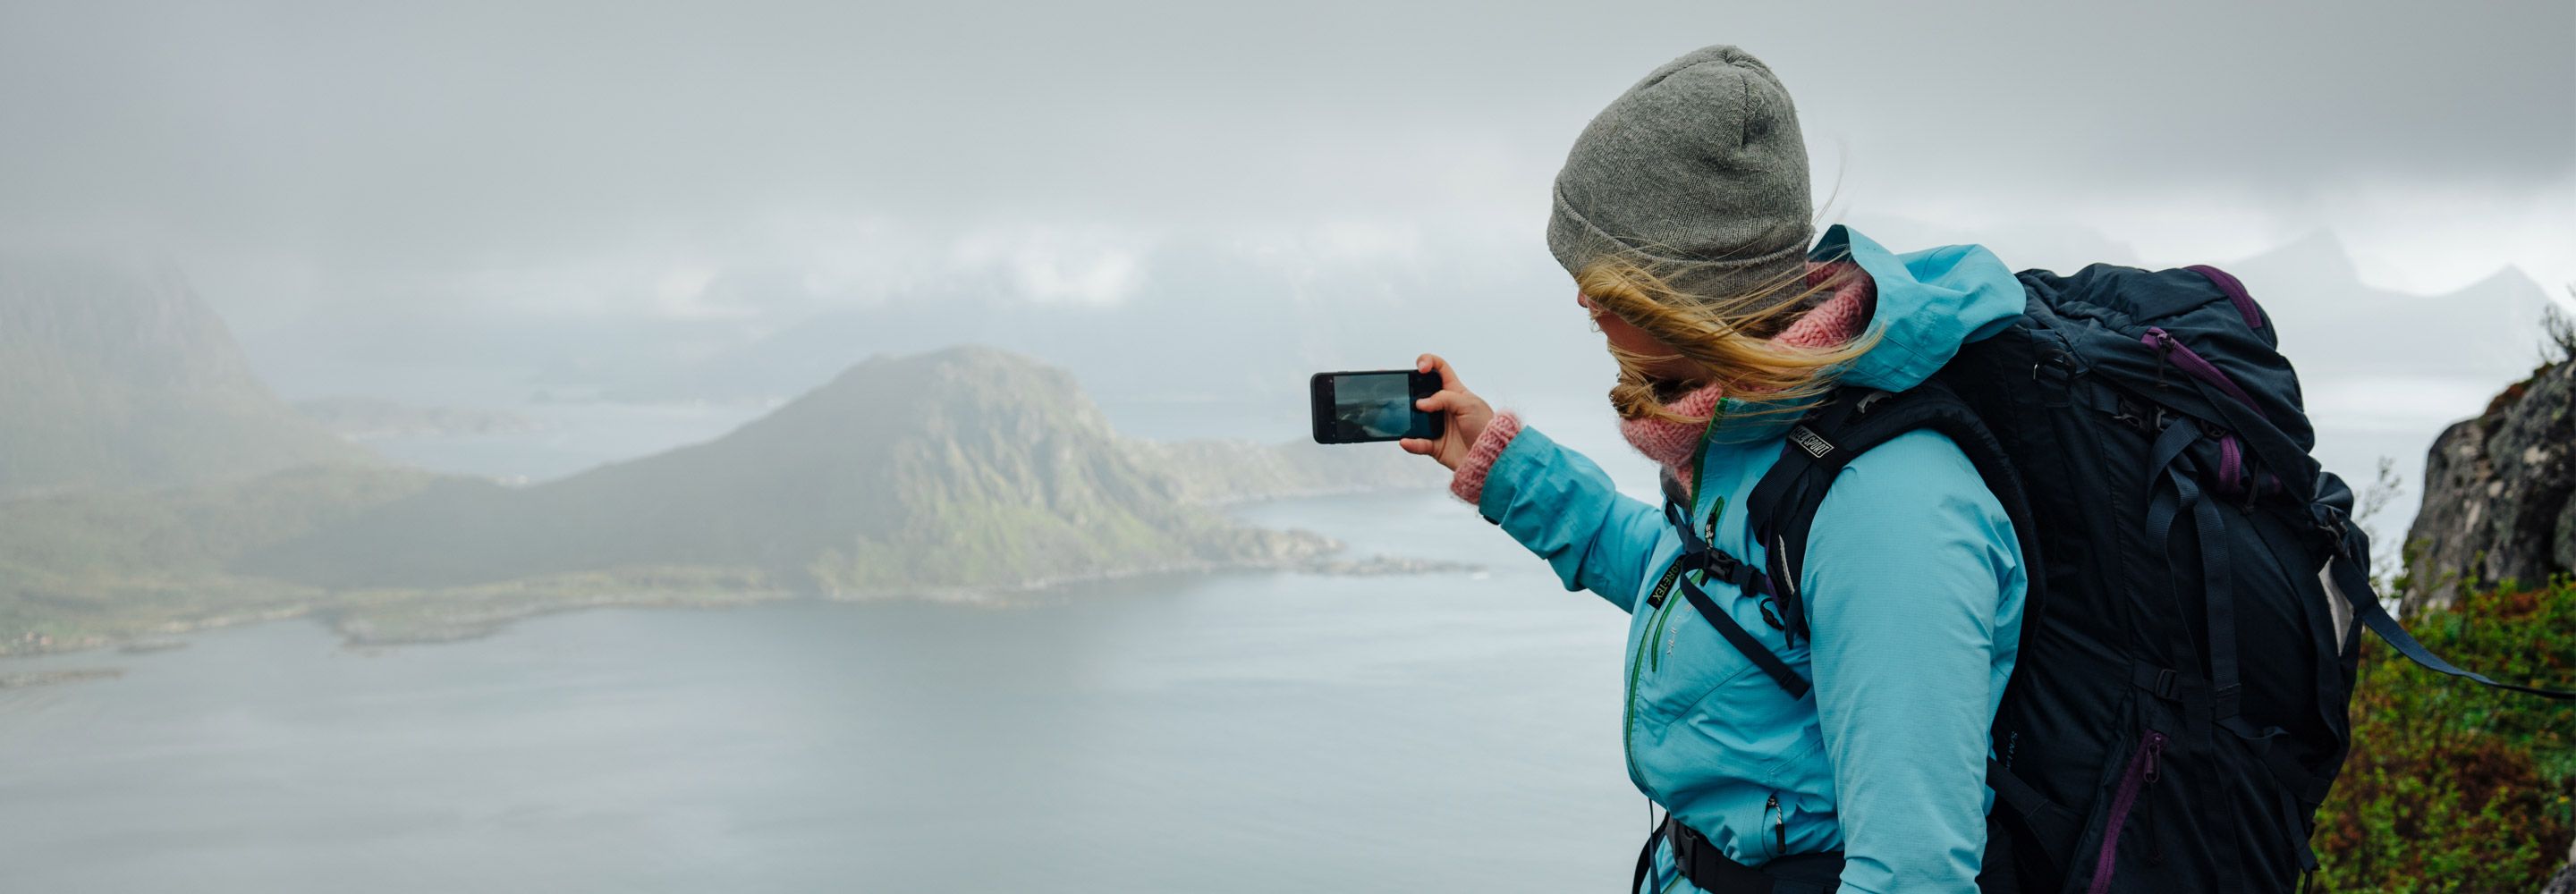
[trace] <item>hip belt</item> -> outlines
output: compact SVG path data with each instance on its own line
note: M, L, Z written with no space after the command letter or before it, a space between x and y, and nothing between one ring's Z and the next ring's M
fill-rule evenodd
M1695 830L1669 815L1645 841L1637 863L1630 891L1641 892L1651 871L1657 843L1668 840L1681 877L1708 894L1830 894L1838 889L1844 858L1839 852L1784 855L1756 868L1735 862Z

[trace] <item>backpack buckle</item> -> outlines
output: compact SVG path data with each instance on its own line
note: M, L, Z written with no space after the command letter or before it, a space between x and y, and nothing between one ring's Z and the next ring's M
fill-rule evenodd
M2182 700L2182 679L2179 671L2141 661L2133 664L2131 684L2160 699L2177 702Z
M2113 393L2105 408L2112 422L2125 426L2142 433L2149 431L2142 406L2125 395Z
M1712 547L1706 551L1706 568L1714 577L1731 582L1744 566L1742 561L1726 551Z
M2354 561L2359 561L2352 544L2349 518L2346 514L2323 503L2312 504L2311 513L2315 528L2331 540L2333 554L2337 557Z
M2054 385L2063 386L2072 380L2075 372L2073 359L2067 352L2060 350L2050 352L2042 358L2033 362L2031 377L2033 381L2045 380Z
M2125 425L2142 433L2152 433L2155 429L2147 414L2147 410L2125 396L2118 396L2114 400L2112 421Z
M1712 579L1725 581L1735 586L1746 595L1751 595L1758 589L1755 585L1759 577L1759 570L1728 552L1711 545L1698 554L1697 565Z

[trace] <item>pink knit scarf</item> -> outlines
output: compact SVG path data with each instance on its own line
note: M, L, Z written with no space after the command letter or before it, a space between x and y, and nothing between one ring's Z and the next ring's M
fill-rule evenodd
M1849 274L1831 297L1807 311L1774 337L1776 343L1805 348L1833 348L1863 333L1874 309L1875 293L1871 279L1850 262L1810 263L1806 283L1818 285L1845 273ZM1674 472L1685 487L1690 485L1694 471L1690 461L1705 430L1703 426L1652 418L1622 420L1622 435L1639 451ZM1710 383L1665 404L1665 408L1684 417L1707 418L1717 413L1724 394L1721 383Z

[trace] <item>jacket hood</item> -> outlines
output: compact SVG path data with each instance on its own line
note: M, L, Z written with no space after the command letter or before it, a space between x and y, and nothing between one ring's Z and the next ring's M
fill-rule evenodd
M1842 370L1840 383L1898 392L1919 385L1954 357L1962 345L1994 335L2026 310L2027 297L2019 281L1990 250L1975 244L1942 246L1898 255L1845 225L1832 226L1808 255L1812 262L1849 258L1870 275L1875 291L1875 307L1866 332L1881 337L1873 347ZM1733 444L1764 443L1784 436L1804 413L1804 406L1774 407L1770 412L1748 412L1736 397L1724 397L1705 437L1711 443Z
M1992 336L2025 310L2027 297L2017 278L1991 251L1980 245L1949 245L1896 255L1862 234L1838 224L1830 228L1809 255L1815 261L1847 256L1871 276L1876 290L1876 308L1867 330L1882 339L1842 372L1842 383L1899 392L1921 383L1951 359L1964 344Z

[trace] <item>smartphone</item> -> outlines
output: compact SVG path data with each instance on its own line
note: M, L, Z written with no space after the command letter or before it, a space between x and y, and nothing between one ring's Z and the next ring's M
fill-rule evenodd
M1415 438L1436 439L1442 435L1446 413L1415 410L1415 401L1439 392L1439 374L1405 370L1381 370L1319 373L1310 378L1314 439L1323 444L1360 443Z

